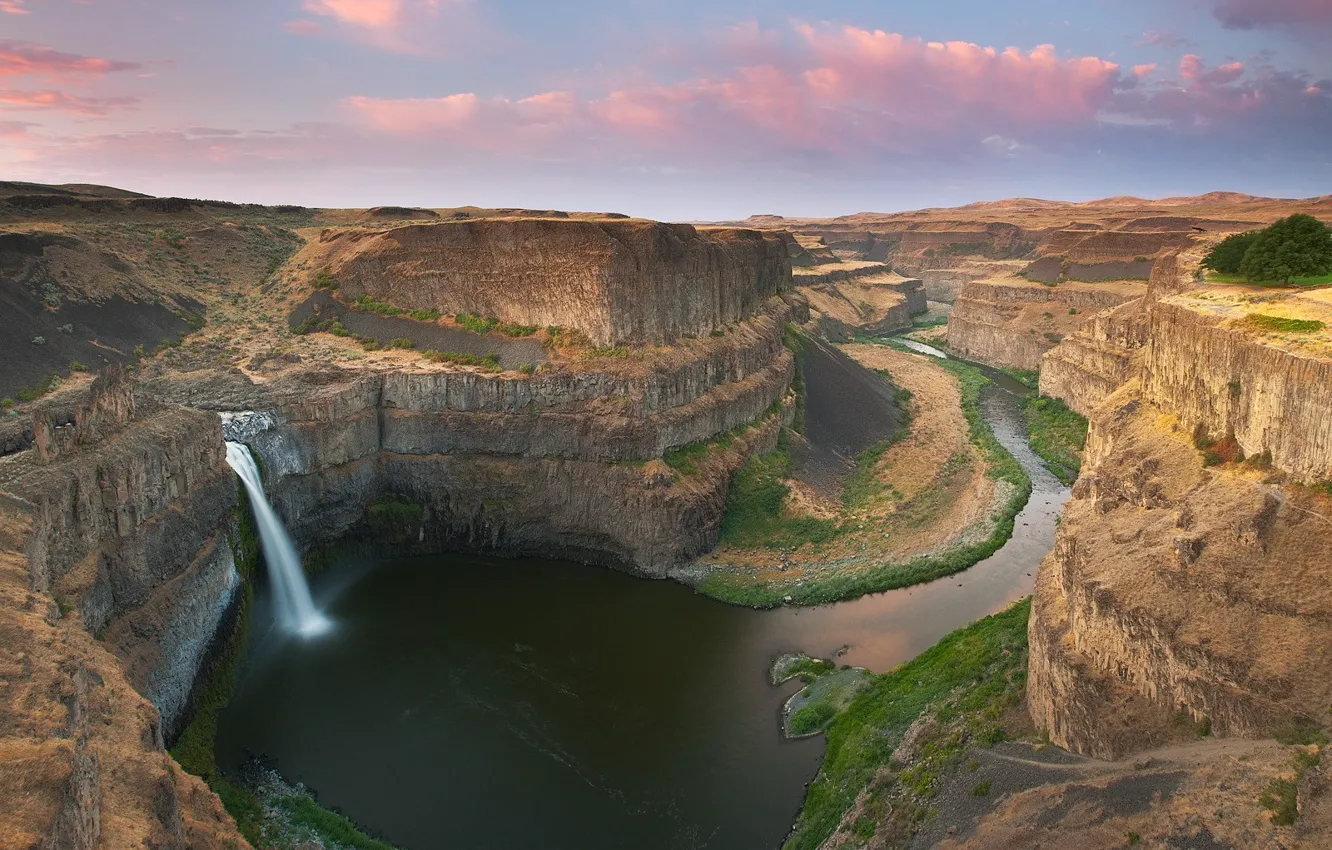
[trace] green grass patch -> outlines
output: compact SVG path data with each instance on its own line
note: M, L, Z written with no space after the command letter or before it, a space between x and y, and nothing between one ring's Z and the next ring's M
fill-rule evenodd
M1310 333L1320 331L1326 327L1324 322L1316 320L1305 320L1272 316L1263 314L1255 314L1251 313L1244 320L1245 324L1257 329L1269 331L1291 333Z
M834 520L809 517L789 517L784 515L783 506L790 487L783 481L792 474L792 462L788 451L778 449L763 455L752 455L733 477L728 493L726 511L721 525L719 544L730 546L778 548L797 547L809 543L817 545L831 540L838 533L838 525ZM778 592L778 601L783 594Z
M843 503L847 509L852 510L865 506L884 490L885 486L877 477L877 467L883 456L891 447L909 434L911 422L910 403L912 395L908 389L895 387L892 404L897 413L897 424L887 438L862 451L857 458L856 467L844 486ZM883 370L875 370L886 380L890 380L890 374Z
M61 376L55 372L45 380L29 388L21 388L15 392L19 402L31 402L52 392L60 386L62 382Z
M446 363L479 367L487 371L496 372L502 371L497 354L491 353L484 356L480 356L464 353L435 351L431 348L421 353L423 357L433 362Z
M279 799L277 805L284 810L292 826L299 830L307 830L328 841L335 842L338 847L348 850L396 850L393 846L365 835L345 816L321 807L311 798L302 794L294 794Z
M408 314L412 319L423 322L434 322L440 319L442 314L439 310L429 309L413 309Z
M1289 826L1294 824L1299 817L1298 794L1299 785L1308 771L1320 763L1320 752L1299 751L1295 755L1292 766L1295 772L1291 778L1277 777L1270 782L1266 791L1259 799L1259 804L1270 811L1270 822L1279 826Z
M881 769L893 770L889 763L906 729L927 710L946 728L960 730L962 734L951 733L921 748L922 757L909 768L894 772L892 783L875 783L869 802L876 808L883 807L883 794L895 789L916 805L893 805L893 812L909 812L917 820L928 816L928 801L940 779L954 772L970 744L988 745L1004 738L996 719L1006 708L1019 703L1025 686L1027 635L1030 600L1024 600L1003 612L957 630L913 660L881 676L874 676L867 689L827 725L827 747L820 773L811 784L795 830L785 845L786 850L814 850L831 836L845 814Z
M470 331L481 334L487 334L496 327L499 323L497 319L485 318L475 314L467 313L457 315L454 319L455 323Z
M366 294L361 294L351 304L352 308L359 311L373 313L388 317L395 317L403 314L405 310L388 302L377 300Z
M389 343L389 347L395 349L414 349L416 344L414 340L407 338L392 338Z
M1064 484L1071 484L1080 472L1082 452L1085 448L1088 430L1088 424L1086 419L1070 409L1060 400L1046 396L1034 396L1023 400L1021 405L1024 419L1026 423L1031 447L1042 459L1049 470Z

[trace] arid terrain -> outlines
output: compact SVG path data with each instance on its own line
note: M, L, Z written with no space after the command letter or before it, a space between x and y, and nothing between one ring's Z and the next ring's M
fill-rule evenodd
M246 443L262 463L265 491L312 569L367 543L398 556L459 551L566 558L684 582L724 601L764 608L827 603L954 574L987 557L1007 541L1033 482L995 436L984 402L989 380L976 365L912 353L884 336L927 336L958 358L1011 373L1089 431L1054 547L1036 572L1034 597L880 676L819 720L830 749L787 847L1324 847L1332 833L1322 755L1332 698L1327 655L1332 629L1332 288L1254 286L1210 280L1198 263L1215 240L1301 211L1332 219L1332 197L1289 202L1223 193L1155 202L1126 197L1081 204L1023 200L820 221L763 216L712 226L665 224L611 214L476 208L329 210L154 198L103 187L0 183L0 360L0 844L19 848L272 847L258 798L212 760L217 714L233 687L258 557L250 515L225 458L224 439Z

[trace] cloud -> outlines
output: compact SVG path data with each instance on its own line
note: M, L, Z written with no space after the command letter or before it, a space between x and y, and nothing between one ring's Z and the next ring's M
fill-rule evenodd
M436 52L453 37L457 36L456 30L469 23L465 18L470 6L470 0L303 0L302 9L310 14L327 19L353 38L380 49L409 54L427 54ZM323 35L323 28L313 21L293 21L285 25L288 31L302 35Z
M1154 63L1136 65L1132 68L1134 75L1140 78L1148 76L1156 70L1158 66Z
M561 144L596 151L643 147L704 156L733 156L736 152L837 153L858 159L879 152L918 153L962 146L975 150L987 138L1019 139L1054 128L1089 121L1110 100L1123 77L1116 64L1093 57L1061 57L1050 44L1027 51L986 47L966 42L932 42L881 31L798 24L791 44L778 52L761 33L745 32L717 47L724 53L733 48L743 60L764 52L765 64L732 66L723 72L667 83L646 83L584 99L568 91L551 91L520 99L484 98L469 92L432 98L392 99L359 96L346 99L355 121L387 134L424 136L464 148L493 151Z
M31 14L24 6L25 0L0 0L0 13L5 13L19 15Z
M10 141L27 139L30 135L29 128L39 126L29 122L6 120L0 121L0 139L10 140Z
M82 115L104 115L113 110L127 108L137 105L139 99L132 97L83 97L54 90L26 91L13 90L0 90L0 105L15 109L46 109Z
M1214 10L1215 17L1226 28L1243 30L1289 26L1294 27L1332 27L1332 3L1327 0L1221 0Z
M24 41L0 40L0 77L23 75L41 75L63 77L98 75L115 72L135 70L141 67L140 63L111 60L61 52L46 46Z

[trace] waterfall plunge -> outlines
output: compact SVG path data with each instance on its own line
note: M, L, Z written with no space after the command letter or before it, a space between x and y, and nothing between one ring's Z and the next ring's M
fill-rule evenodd
M266 498L258 468L247 445L227 441L226 459L246 487L259 531L261 543L274 588L279 623L286 631L311 638L328 630L332 624L315 607L299 559L288 534Z

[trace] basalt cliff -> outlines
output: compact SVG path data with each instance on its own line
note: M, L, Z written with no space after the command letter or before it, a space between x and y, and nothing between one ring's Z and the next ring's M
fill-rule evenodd
M190 719L223 642L237 619L254 556L235 476L225 462L225 439L247 443L261 463L267 492L303 552L315 556L369 540L401 552L473 551L570 557L657 577L713 547L730 478L750 452L771 449L792 413L793 356L782 341L788 321L807 322L808 306L792 289L785 244L773 236L745 229L705 229L607 217L479 212L409 221L411 211L355 213L86 198L48 206L46 227L87 245L119 227L126 255L137 249L141 231L211 277L173 316L186 335L107 346L92 381L79 372L28 389L0 422L3 594L0 610L0 845L25 848L246 847L212 790L177 766L166 750ZM1 258L25 277L5 283L16 300L48 289L48 313L119 298L151 318L150 293L60 290L78 253L0 237ZM232 235L281 232L269 273L233 261ZM684 472L662 461L674 449L716 443ZM76 322L52 335L77 343L94 330ZM165 288L187 285L170 277L139 282Z
M1332 340L1325 329L1332 312L1326 290L1300 293L1199 285L1186 280L1173 256L1160 263L1147 297L1104 313L1046 356L1041 388L1089 414L1091 426L1083 473L1066 508L1054 551L1039 572L1030 628L1029 706L1035 722L1061 747L1112 759L1165 743L1180 733L1180 717L1213 735L1260 737L1325 727L1332 698L1327 655L1332 636L1332 503L1325 485L1332 476Z

